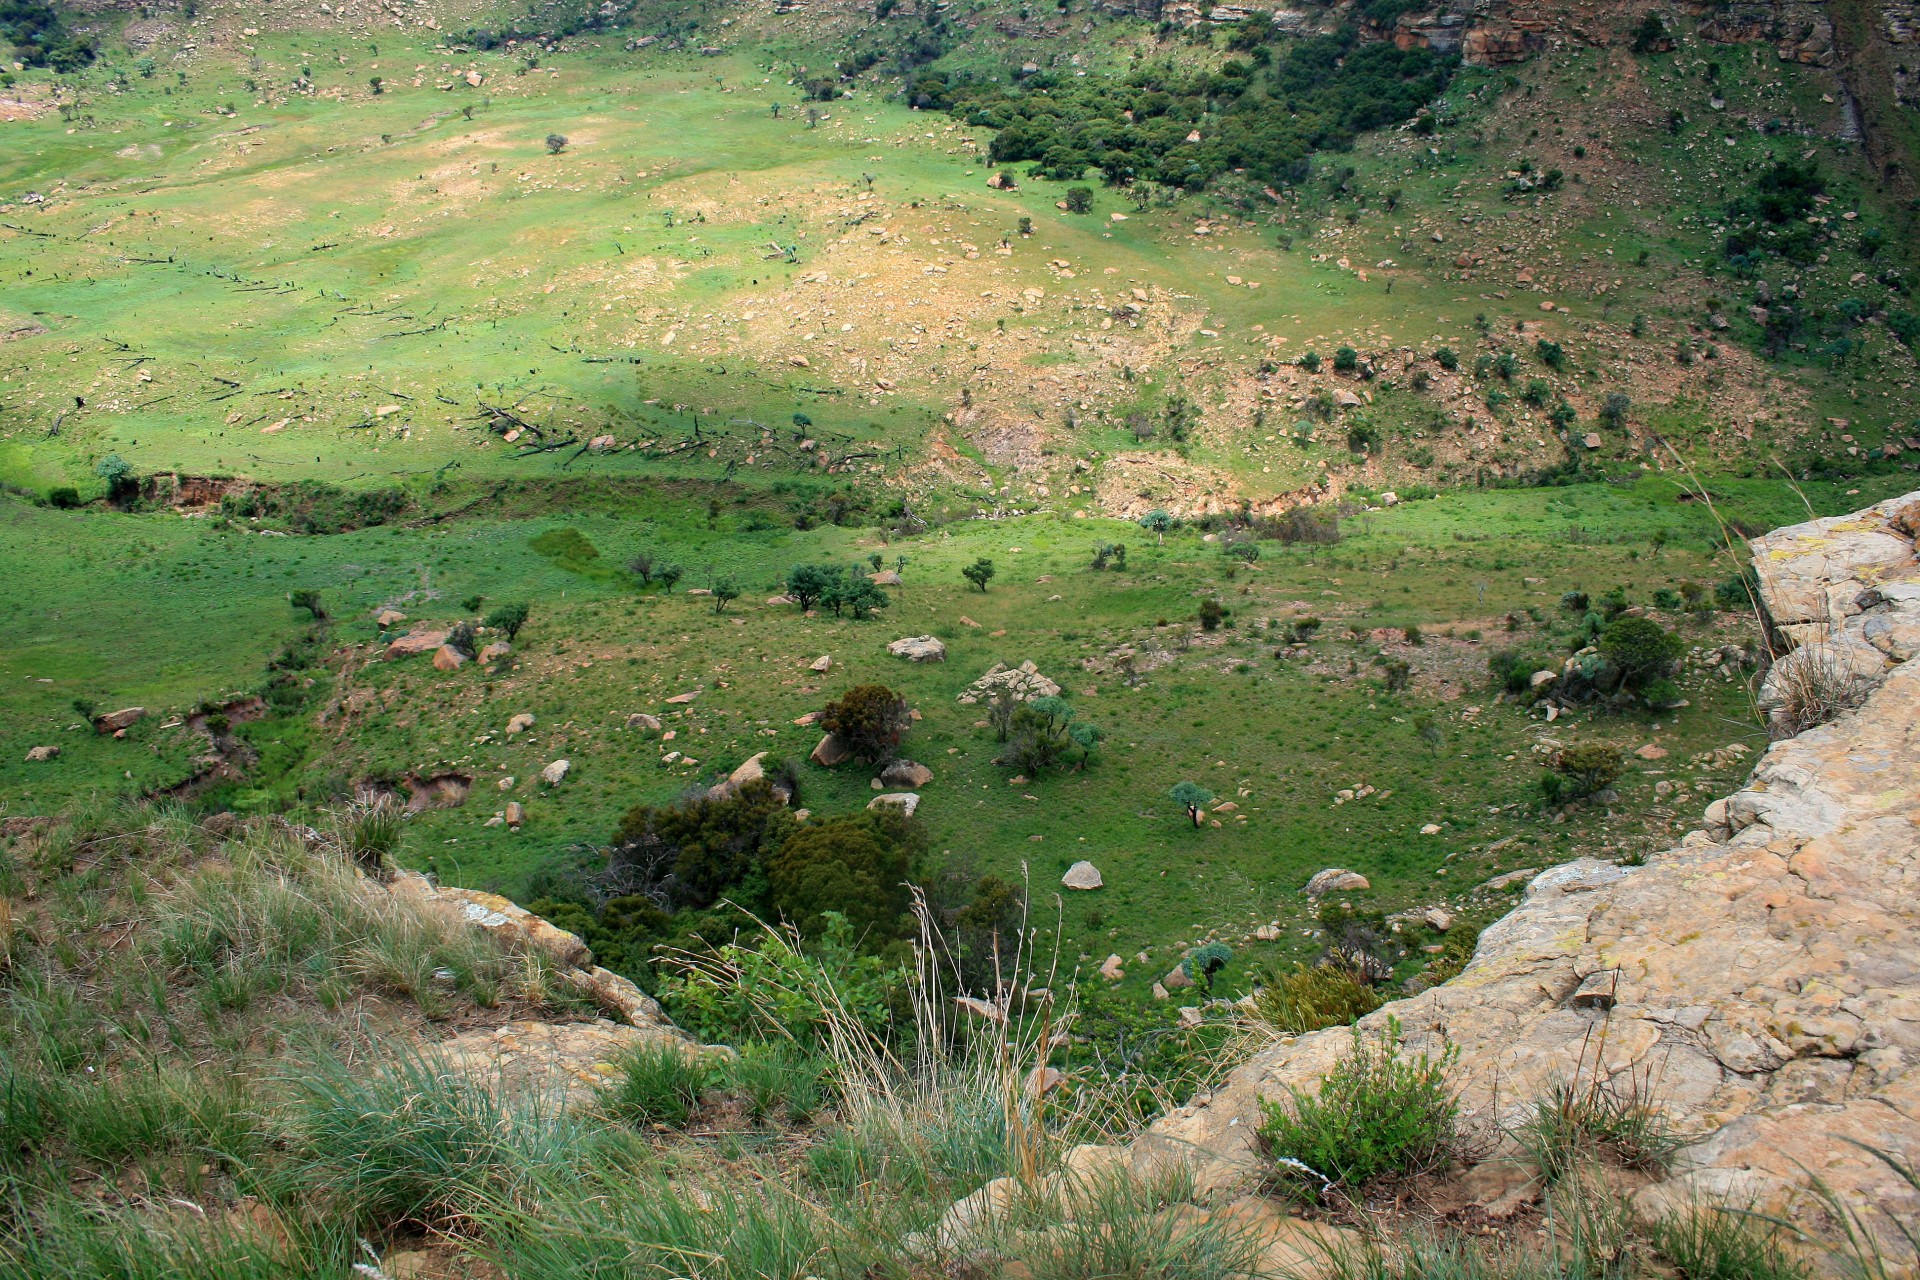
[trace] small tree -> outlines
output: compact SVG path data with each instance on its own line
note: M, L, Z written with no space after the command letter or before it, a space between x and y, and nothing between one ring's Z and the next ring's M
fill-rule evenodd
M639 553L630 558L627 564L627 571L640 580L642 587L650 585L655 571L654 557L648 553Z
M509 643L513 642L529 618L530 610L526 602L515 602L500 606L485 618L484 625L503 635Z
M724 611L726 604L741 596L741 587L735 577L728 575L715 579L710 589L715 603L715 613L718 614Z
M444 642L446 646L470 659L475 656L477 644L473 625L469 621L462 619L450 628Z
M1163 509L1155 509L1139 518L1138 523L1145 529L1156 534L1157 544L1164 545L1164 535L1173 525L1172 517Z
M95 475L106 483L108 498L113 501L124 501L139 489L139 481L133 467L115 452L104 457L95 467Z
M1202 825L1204 808L1213 798L1212 792L1190 781L1182 781L1172 788L1170 794L1174 802L1184 808L1196 829Z
M1089 187L1083 186L1069 187L1065 194L1064 203L1067 211L1074 214L1084 214L1090 212L1093 201L1093 192Z
M369 79L368 83L372 94L378 96L384 92L383 79L377 76Z
M311 589L298 589L290 593L289 600L291 607L307 611L314 622L325 621L328 615L323 606L319 593Z
M1106 736L1104 730L1091 722L1077 721L1068 726L1067 733L1069 738L1081 751L1080 769L1084 770L1090 760L1091 753Z
M837 613L839 607L846 608L854 620L863 620L871 611L890 607L890 598L856 566L853 571L841 577L834 599Z
M1211 993L1213 980L1229 961L1232 955L1231 948L1225 943L1213 941L1204 944L1192 951L1182 960L1181 967L1190 979L1201 984L1204 990Z
M875 762L891 756L911 727L911 719L905 697L886 687L878 684L852 687L822 710L821 725L826 731L840 738L856 757Z
M1601 420L1610 428L1618 429L1625 421L1631 405L1630 397L1618 391L1606 395L1599 413Z
M961 570L962 576L972 583L984 594L987 590L987 583L995 576L996 570L992 561L984 556Z
M803 612L810 610L837 589L840 574L837 565L799 564L790 569L786 584L786 593Z
M1229 612L1219 600L1212 598L1202 601L1198 609L1198 619L1204 632L1216 631Z
M680 565L670 563L658 567L655 571L655 576L661 581L666 592L671 594L675 585L684 575L684 570Z
M558 155L567 147L569 140L566 136L556 133L550 133L543 139L550 155Z
M1553 772L1543 775L1541 781L1542 789L1549 803L1586 798L1605 789L1618 779L1624 769L1620 753L1616 748L1603 744L1587 744L1560 749L1552 758Z

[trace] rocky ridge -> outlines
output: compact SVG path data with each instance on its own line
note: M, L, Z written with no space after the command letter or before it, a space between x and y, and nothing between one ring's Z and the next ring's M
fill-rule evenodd
M1895 657L1897 647L1874 651L1885 658L1857 708L1768 748L1744 789L1710 808L1706 826L1636 867L1585 859L1540 873L1515 911L1484 932L1472 962L1454 981L1385 1006L1360 1023L1374 1034L1397 1018L1411 1052L1456 1046L1466 1122L1494 1145L1551 1085L1591 1071L1623 1087L1648 1087L1676 1127L1693 1138L1668 1179L1639 1191L1635 1209L1653 1216L1698 1200L1804 1215L1816 1207L1804 1193L1816 1175L1847 1204L1867 1206L1877 1228L1920 1213L1920 1197L1855 1142L1910 1156L1920 1148L1920 811L1920 664ZM1762 594L1776 634L1803 644L1862 644L1920 620L1920 567L1913 542L1920 511L1919 491L1847 517L1809 522L1755 540ZM1254 1145L1260 1098L1312 1087L1351 1043L1345 1027L1284 1040L1243 1064L1221 1088L1162 1118L1127 1148L1127 1161L1142 1172L1176 1161L1192 1164L1201 1184L1222 1196L1253 1187L1264 1164Z

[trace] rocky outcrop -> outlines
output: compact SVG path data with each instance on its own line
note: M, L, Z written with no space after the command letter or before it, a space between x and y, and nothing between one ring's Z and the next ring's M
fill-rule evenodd
M1784 1211L1816 1175L1846 1203L1914 1220L1920 1196L1854 1142L1910 1156L1920 1150L1920 784L1920 663L1890 655L1860 706L1770 747L1743 790L1712 807L1708 826L1636 867L1585 859L1540 873L1515 911L1485 931L1470 965L1453 981L1384 1007L1360 1023L1372 1031L1397 1018L1412 1051L1459 1047L1457 1075L1469 1124L1490 1139L1512 1126L1551 1085L1587 1071L1624 1084L1637 1079L1695 1143L1681 1152L1671 1178L1640 1191L1636 1207L1649 1214L1697 1200ZM1816 521L1755 540L1766 607L1780 633L1812 644L1866 634L1875 619L1905 619L1914 604L1902 585L1920 578L1911 525L1899 518L1920 493L1837 520ZM1141 1170L1172 1159L1193 1164L1203 1184L1223 1192L1253 1185L1263 1166L1252 1137L1261 1119L1257 1099L1310 1088L1351 1043L1344 1027L1289 1039L1244 1063L1221 1088L1162 1118L1131 1146L1130 1161Z

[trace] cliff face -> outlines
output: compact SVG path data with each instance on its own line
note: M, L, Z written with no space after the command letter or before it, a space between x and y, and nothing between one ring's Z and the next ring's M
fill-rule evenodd
M1920 641L1920 491L1853 515L1780 530L1754 542L1764 597L1777 633L1805 646L1871 651L1858 676L1870 691L1856 709L1769 748L1745 789L1711 807L1707 826L1637 868L1584 859L1538 875L1518 908L1483 934L1471 965L1454 981L1380 1009L1361 1023L1373 1031L1397 1017L1413 1051L1460 1047L1459 1082L1470 1125L1488 1135L1515 1124L1552 1084L1594 1071L1628 1088L1630 1075L1646 1083L1680 1130L1696 1137L1669 1180L1639 1192L1643 1211L1700 1199L1790 1211L1814 1174L1850 1203L1913 1218L1920 1210L1913 1191L1849 1140L1912 1156L1920 1152L1920 662L1910 661ZM1350 1032L1338 1027L1281 1043L1250 1060L1217 1092L1156 1122L1131 1148L1138 1169L1175 1159L1196 1163L1203 1184L1222 1191L1250 1185L1263 1164L1251 1141L1261 1117L1255 1099L1306 1089L1350 1046Z

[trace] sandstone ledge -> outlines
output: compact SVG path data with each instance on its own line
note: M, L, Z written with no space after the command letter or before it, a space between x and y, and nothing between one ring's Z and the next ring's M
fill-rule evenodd
M1678 1128L1699 1140L1682 1153L1672 1179L1640 1193L1645 1212L1698 1199L1786 1211L1815 1175L1847 1202L1914 1220L1920 1197L1849 1139L1910 1156L1920 1151L1920 664L1888 658L1863 704L1832 722L1771 746L1743 790L1710 808L1710 825L1635 868L1585 859L1541 873L1514 912L1484 932L1472 963L1455 981L1381 1008L1361 1023L1372 1030L1397 1017L1413 1051L1457 1044L1467 1123L1487 1133L1511 1124L1555 1081L1571 1079L1591 1031L1605 1075L1645 1077ZM1829 642L1920 605L1885 585L1915 578L1914 494L1847 517L1811 522L1754 541L1766 606L1779 632L1802 643ZM1218 1091L1157 1121L1131 1148L1136 1170L1177 1159L1194 1165L1203 1184L1223 1194L1252 1185L1261 1163L1250 1142L1261 1117L1255 1099L1313 1085L1350 1044L1343 1027L1310 1034L1259 1052Z

